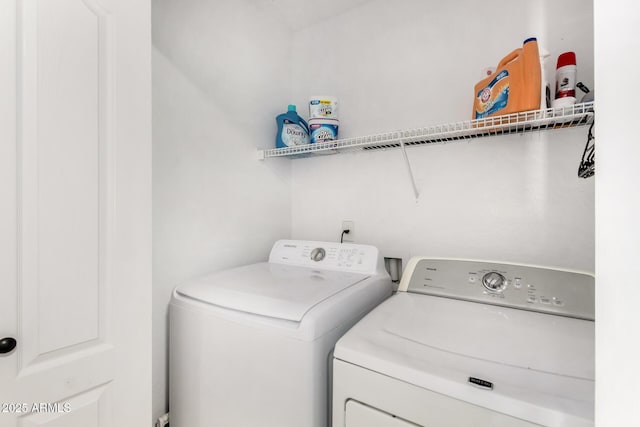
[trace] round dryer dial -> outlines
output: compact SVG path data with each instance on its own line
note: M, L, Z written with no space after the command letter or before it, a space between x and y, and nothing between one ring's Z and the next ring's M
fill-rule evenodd
M326 252L323 248L316 248L311 251L311 252L310 256L311 260L316 261L316 262L321 261L325 258Z
M483 276L482 281L483 286L487 289L492 292L499 292L503 291L506 287L507 282L504 276L497 272L493 271L488 273Z

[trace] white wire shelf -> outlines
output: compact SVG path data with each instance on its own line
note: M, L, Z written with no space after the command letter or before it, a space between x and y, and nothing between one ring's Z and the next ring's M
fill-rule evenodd
M258 159L277 157L303 158L311 155L319 155L334 154L342 152L376 150L393 149L403 147L447 143L459 141L467 141L483 137L534 132L546 130L583 126L592 123L594 116L593 102L576 104L569 107L530 111L467 121L456 122L440 125L352 138L341 139L320 143L291 147L263 150L258 150Z

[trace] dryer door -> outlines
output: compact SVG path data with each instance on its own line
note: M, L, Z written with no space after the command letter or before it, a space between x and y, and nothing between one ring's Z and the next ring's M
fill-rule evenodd
M362 404L353 400L349 400L346 405L346 412L345 427L415 427L420 425L403 420L387 413Z

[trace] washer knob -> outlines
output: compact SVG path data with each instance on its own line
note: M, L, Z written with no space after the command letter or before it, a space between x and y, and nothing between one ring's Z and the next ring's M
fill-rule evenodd
M492 292L499 292L503 291L506 287L506 281L505 277L501 274L497 272L489 272L483 276L482 281L483 286L488 290Z
M322 248L316 248L311 251L311 252L310 256L311 260L318 262L323 260L325 257L326 253L324 249Z

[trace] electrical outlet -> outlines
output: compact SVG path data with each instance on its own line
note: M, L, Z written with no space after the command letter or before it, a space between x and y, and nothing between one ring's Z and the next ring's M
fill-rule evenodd
M349 230L348 234L344 233L342 240L344 242L355 242L354 235L354 221L349 220L345 220L343 221L342 222L342 229L340 230L341 234L343 230Z

